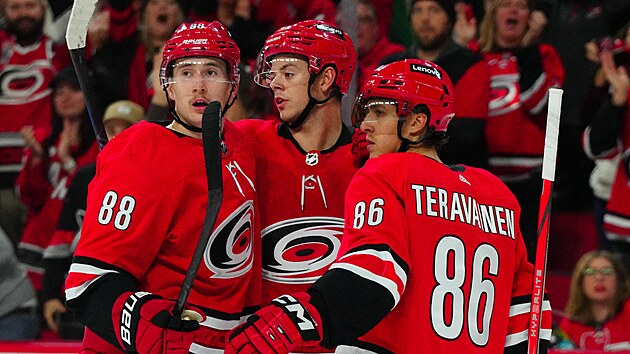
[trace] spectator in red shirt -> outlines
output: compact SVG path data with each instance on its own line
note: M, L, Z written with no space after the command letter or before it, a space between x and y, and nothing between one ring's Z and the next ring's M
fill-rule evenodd
M42 254L54 231L68 187L78 168L96 160L96 156L99 151L86 109L85 100L73 68L65 68L57 75L51 85L53 92L52 131L43 131L27 125L20 131L27 146L24 158L25 164L17 179L16 188L23 203L29 207L27 222L18 246L17 255L21 262L26 265L36 290L41 290L42 262Z
M14 194L13 187L21 165L23 142L18 133L23 126L28 125L44 129L50 129L50 98L51 92L49 85L57 71L71 62L66 48L54 44L52 40L43 33L46 6L44 0L5 0L5 25L0 31L0 111L3 117L0 121L0 225L15 244L21 234L24 207L19 202Z
M560 322L560 328L568 335L578 348L586 350L613 350L630 349L630 332L627 327L630 320L630 292L627 275L622 266L613 255L606 251L596 250L587 253L581 257L574 270L572 278L569 298L566 309L566 317Z

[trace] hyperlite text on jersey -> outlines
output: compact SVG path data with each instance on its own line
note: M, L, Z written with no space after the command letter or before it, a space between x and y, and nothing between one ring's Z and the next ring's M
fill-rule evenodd
M457 221L475 226L487 233L495 234L508 237L515 239L515 215L514 210L498 205L487 205L478 203L476 199L463 193L455 192L450 192L445 189L436 187L416 184L412 184L411 189L415 192L416 210L416 215L423 215L445 219L451 221Z

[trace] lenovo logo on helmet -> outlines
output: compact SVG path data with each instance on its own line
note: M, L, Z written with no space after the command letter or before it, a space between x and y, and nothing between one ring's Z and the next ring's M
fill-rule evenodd
M441 80L442 78L441 73L435 68L428 66L412 64L410 66L410 70L414 72L417 72L427 74L435 77Z
M324 24L316 24L315 27L319 30L330 33L339 37L343 40L344 34L341 30L331 26Z

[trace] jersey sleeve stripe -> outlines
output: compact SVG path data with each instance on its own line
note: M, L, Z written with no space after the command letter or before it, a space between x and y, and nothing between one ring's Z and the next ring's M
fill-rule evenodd
M66 299L71 300L78 297L93 283L104 275L110 273L118 273L117 271L104 269L95 266L77 263L73 263L70 268L67 284L69 285L65 291ZM79 281L73 281L73 278L78 280ZM82 281L77 279L81 277ZM73 283L78 284L73 286Z
M505 347L513 346L528 341L528 329L520 332L505 336L506 338ZM540 329L540 339L543 340L547 340L547 341L551 339L552 329Z
M518 344L524 341L527 341L528 334L528 330L527 329L520 332L512 334L508 334L506 337L505 347L513 346Z
M380 259L385 262L391 262L394 268L395 273L401 281L404 287L407 281L407 273L398 263L391 253L386 251L381 251L370 249L364 250L358 250L347 254L340 258L340 261L353 256L358 255L367 255L376 257Z
M618 140L616 145L609 149L596 153L592 150L590 134L591 132L591 127L587 126L584 132L582 137L582 141L583 149L587 157L592 160L603 159L611 159L617 156L623 149L622 143Z
M380 276L368 271L363 268L347 263L335 263L329 269L344 269L353 273L361 277L372 281L378 284L388 290L391 294L394 300L394 308L400 300L400 298L402 291L399 294L396 283L384 277Z
M43 254L42 258L46 259L57 258L61 258L70 257L72 254L72 252L69 244L59 244L55 245L51 245L46 248Z
M510 317L520 315L527 313L529 313L531 307L530 303L525 303L521 304L511 305L509 315ZM544 300L542 306L542 310L545 311L551 311L551 306L549 301L548 300Z

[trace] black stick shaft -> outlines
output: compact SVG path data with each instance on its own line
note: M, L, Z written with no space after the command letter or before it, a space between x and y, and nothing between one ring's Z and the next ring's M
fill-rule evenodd
M209 240L221 206L223 195L221 152L221 106L219 102L213 101L205 109L202 116L202 133L203 149L207 179L208 189L208 201L200 238L196 247L180 291L172 314L177 317L181 316L191 290L193 283L202 260L204 252Z

